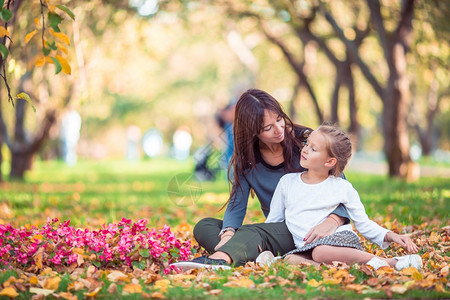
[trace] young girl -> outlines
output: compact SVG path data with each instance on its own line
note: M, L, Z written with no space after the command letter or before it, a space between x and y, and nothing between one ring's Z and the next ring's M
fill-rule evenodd
M418 248L409 237L397 234L378 225L369 219L356 191L349 182L338 177L343 171L352 153L351 141L345 133L336 127L328 126L321 126L312 132L301 152L300 164L307 171L283 175L274 193L266 223L285 221L288 228L292 234L297 248L283 256L292 262L328 263L339 261L349 264L360 263L366 263L377 269L382 266L389 266L394 267L398 270L412 266L421 269L422 261L420 255L410 255L392 258L382 258L363 251L357 234L353 232L350 224L340 226L333 235L319 239L312 243L305 244L305 238L310 228L319 224L341 203L345 206L358 231L365 237L385 249L391 241L398 243L409 252L417 253ZM265 251L258 257L257 262L270 263L273 259L273 254Z

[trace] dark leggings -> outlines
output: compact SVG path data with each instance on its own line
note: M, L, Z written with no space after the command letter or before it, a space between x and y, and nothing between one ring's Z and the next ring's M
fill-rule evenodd
M229 241L217 250L227 253L231 258L235 266L240 266L249 261L254 261L261 252L268 250L275 254L282 255L296 248L293 239L284 221L277 223L263 223L244 225L240 227ZM199 221L194 228L194 236L197 242L210 253L215 253L214 247L221 241L218 236L223 224L222 220L211 218L206 218Z

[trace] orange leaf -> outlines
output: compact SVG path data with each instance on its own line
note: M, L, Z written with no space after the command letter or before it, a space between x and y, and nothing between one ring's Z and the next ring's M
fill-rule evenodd
M449 267L448 265L444 267L443 267L440 272L443 277L447 277L449 273Z
M9 32L8 31L4 26L0 26L0 38L4 37L5 36L9 36Z
M29 279L29 281L31 284L36 285L38 284L38 278L35 276L31 276Z
M49 29L49 31L52 35L60 40L64 43L68 45L70 45L70 41L69 37L65 34L61 32L56 32L52 29Z
M34 30L30 32L25 36L25 40L24 40L27 45L28 43L34 36L35 35L36 35L38 31L36 30Z
M404 294L407 290L407 288L402 285L396 284L395 284L391 287L391 291L397 294Z
M254 282L250 279L246 278L242 279L239 279L230 281L224 284L223 286L228 287L238 287L251 288L256 286Z
M69 64L65 58L59 55L56 55L56 59L60 62L62 69L62 71L66 74L70 75L71 73L71 68Z
M44 65L46 61L46 58L44 56L42 56L40 57L36 60L35 66L37 67L40 67Z
M123 293L134 294L136 293L141 294L142 292L142 286L138 284L131 283L123 286Z
M57 42L56 44L57 48L66 54L68 54L68 49L61 44L62 43Z
M127 280L128 278L128 276L119 271L112 271L111 273L107 275L108 280L115 282L121 280Z
M43 259L43 254L44 250L41 246L41 249L40 247L36 253L35 253L34 257L34 261L36 265L39 269L42 269L43 267L42 261Z
M38 27L40 27L40 19L36 17L34 20L35 25Z
M315 279L312 279L308 281L307 284L313 287L317 287L321 285L322 283L322 281L317 282Z
M53 290L57 290L59 286L61 279L60 277L54 277L52 278L48 278L45 282L43 287L46 289Z
M8 287L4 288L1 292L0 290L0 294L1 296L5 296L13 298L17 297L19 295L14 288L11 287Z
M59 296L60 297L67 300L77 300L78 298L78 297L69 292L62 292L58 294Z
M99 287L95 288L95 290L89 293L84 293L85 296L90 297L95 297L102 288L100 285Z
M150 294L150 297L153 299L165 299L166 297L160 292L152 292L154 293Z

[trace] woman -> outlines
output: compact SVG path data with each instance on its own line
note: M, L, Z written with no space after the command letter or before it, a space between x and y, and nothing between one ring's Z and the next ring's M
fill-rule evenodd
M198 258L193 261L176 263L178 267L186 268L191 267L213 267L217 265L232 264L241 265L250 260L254 260L261 251L268 250L274 253L283 254L295 248L292 236L286 226L285 222L246 225L242 226L246 212L249 195L253 190L260 202L263 213L267 218L273 193L281 177L287 173L304 171L299 164L299 153L311 130L305 127L293 124L280 105L272 96L262 90L251 89L243 93L236 104L233 128L234 144L234 153L231 160L233 179L232 189L223 220L208 218L202 220L194 227L194 236L198 243L209 252L211 256ZM319 238L332 234L338 226L348 222L348 215L345 209L339 207L321 224L311 229L305 239L308 244ZM249 230L255 232L253 241L244 240L240 239L241 233Z

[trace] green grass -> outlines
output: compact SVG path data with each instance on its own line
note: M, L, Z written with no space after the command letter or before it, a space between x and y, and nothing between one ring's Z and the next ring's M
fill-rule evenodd
M220 209L227 199L229 187L224 174L220 174L215 182L187 182L196 189L192 191L188 186L181 187L179 194L185 197L173 198L173 186L169 185L175 177L184 180L192 175L193 161L181 162L168 159L142 161L131 163L123 161L82 161L73 167L68 167L59 161L37 162L32 171L27 172L24 181L5 182L0 187L0 223L10 223L14 226L35 225L43 225L47 219L57 217L61 220L71 220L71 225L83 227L99 228L103 224L117 221L124 217L133 220L144 218L149 219L149 226L160 227L165 224L176 226L183 223L193 225L202 218L210 216L221 218L224 211ZM449 225L450 197L450 187L448 178L427 177L413 183L408 183L383 176L352 173L346 173L347 178L359 192L369 217L388 227L392 225L402 228L414 227L429 232ZM209 284L211 289L223 289L220 298L279 298L318 297L343 298L387 297L383 290L374 290L362 295L339 287L339 285L323 285L319 288L313 288L305 283L304 278L296 278L289 267L281 265L262 276L249 274L256 285L263 283L266 277L271 275L290 279L294 286L276 286L262 289L234 288L221 287L233 275L233 271L218 272L219 281L208 281L208 276L200 280ZM188 288L173 286L164 294L168 298L210 298L206 291L196 286ZM392 297L415 298L447 297L448 294L428 289L414 289ZM250 199L246 223L264 221L257 199ZM308 280L312 279L321 280L323 270L311 267L302 270ZM354 283L358 284L367 279L367 275L355 269L350 271L356 278ZM58 291L65 291L70 280L67 274L62 274L62 282ZM13 271L2 271L0 275L0 282L4 282L11 276L15 276ZM106 290L109 285L107 282L104 289L97 295L102 298L110 296ZM139 299L138 295L122 296L119 285L117 297ZM155 291L151 285L144 285L144 292L149 293ZM32 295L27 291L17 298L26 298ZM442 249L447 252L439 252L441 256L449 256L448 250ZM83 297L83 292L77 292L78 296Z

